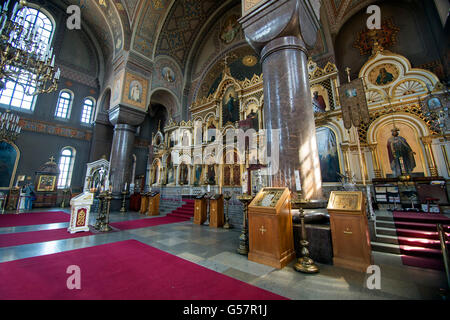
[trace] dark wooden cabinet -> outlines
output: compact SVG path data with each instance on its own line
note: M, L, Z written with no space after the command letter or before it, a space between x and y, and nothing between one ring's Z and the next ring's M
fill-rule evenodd
M20 195L20 188L13 187L9 192L6 205L6 210L15 210L17 209Z
M210 227L213 227L218 228L223 226L224 224L224 205L223 196L224 195L220 194L219 195L215 195L210 198L210 219L209 223Z
M148 192L143 194L141 194L140 212L140 214L146 214L148 210L149 196Z
M200 225L204 223L206 221L207 217L207 201L203 194L202 195L195 198L194 211L194 224L198 224Z
M148 210L147 215L151 216L155 216L159 215L159 211L160 195L159 193L152 193L149 195L149 199Z
M36 199L33 203L33 207L37 208L41 208L56 207L57 199L57 193L55 192L44 193L42 192L36 192Z

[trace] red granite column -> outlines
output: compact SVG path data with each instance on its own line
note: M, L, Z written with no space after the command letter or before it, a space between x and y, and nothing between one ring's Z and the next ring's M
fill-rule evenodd
M295 170L299 171L303 194L306 199L317 200L322 198L320 163L317 148L314 117L311 98L307 66L307 50L314 45L319 26L317 15L321 6L319 1L280 0L268 2L243 17L240 21L242 25L248 42L260 54L264 80L264 111L265 127L267 131L268 150L275 147L274 143L279 139L279 169L270 178L272 186L288 187L292 191L296 190L295 175Z

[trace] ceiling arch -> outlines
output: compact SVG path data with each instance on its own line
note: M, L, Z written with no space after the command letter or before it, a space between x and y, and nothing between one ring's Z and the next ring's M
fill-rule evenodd
M155 56L162 55L168 55L175 59L184 71L190 48L203 24L206 22L223 3L222 1L210 0L205 0L201 1L195 0L177 0L171 7L164 22L162 29L157 41Z

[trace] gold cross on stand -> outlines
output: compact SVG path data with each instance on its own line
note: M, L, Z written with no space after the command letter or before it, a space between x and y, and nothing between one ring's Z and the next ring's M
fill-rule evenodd
M221 65L222 63L225 73L229 74L230 72L230 70L228 64L229 63L228 60L231 59L237 58L237 55L234 53L228 53L230 54L226 54L222 60Z
M351 68L347 67L345 70L347 74L348 82L349 83L351 82L351 78L350 71L351 73Z
M265 231L266 232L268 230L264 228L266 227L262 226L261 227L259 230L263 235Z
M53 156L48 159L52 162L54 162L55 158Z

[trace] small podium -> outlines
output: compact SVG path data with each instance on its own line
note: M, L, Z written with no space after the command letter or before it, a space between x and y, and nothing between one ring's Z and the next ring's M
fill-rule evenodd
M353 192L339 191L332 191L327 209L330 215L330 224L332 237L333 255L333 264L339 266L363 272L367 272L367 267L372 264L370 240L366 211L365 198L362 192L358 191Z
M70 224L68 228L68 232L72 234L78 232L85 231L89 231L88 222L89 224L89 218L91 207L93 203L94 198L94 194L90 192L85 192L75 197L70 200L71 210Z
M149 194L148 207L148 213L147 215L151 216L155 216L159 215L159 210L160 196L159 192L152 192Z
M140 214L144 214L145 215L147 213L148 209L149 198L149 194L147 193L142 193L141 196L141 201L140 210Z
M210 217L209 226L211 227L218 228L223 226L224 224L224 208L223 195L221 194L215 194L217 195L213 195L210 199Z
M291 260L295 258L291 209L290 193L288 188L263 188L256 196L249 205L248 210L249 244L248 260L274 267L280 269L287 265Z
M202 195L198 195L195 199L194 216L194 224L198 224L200 225L204 223L206 221L207 217L207 204L205 196L207 194L200 194Z

